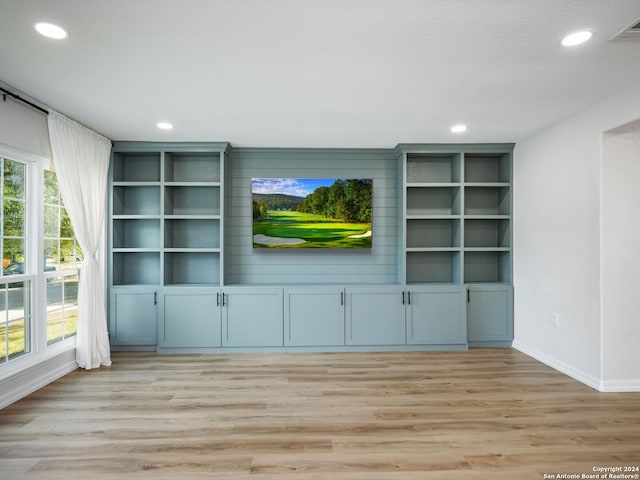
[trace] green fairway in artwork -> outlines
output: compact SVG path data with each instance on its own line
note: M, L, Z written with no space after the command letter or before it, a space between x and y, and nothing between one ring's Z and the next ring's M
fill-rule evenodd
M371 248L371 223L347 222L324 217L324 216L294 211L274 211L270 210L267 215L253 222L254 247L261 248Z

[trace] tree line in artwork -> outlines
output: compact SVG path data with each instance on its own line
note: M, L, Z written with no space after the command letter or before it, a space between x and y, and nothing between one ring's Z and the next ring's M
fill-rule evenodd
M303 199L302 197L282 194L260 194L254 193L252 205L253 207L253 220L266 217L268 210L274 210L297 211L299 206Z
M328 218L354 222L369 223L372 219L372 179L338 179L330 186L317 187L312 193L303 198L289 195L277 194L253 194L253 219L264 218L269 210L281 210L296 211L318 215Z
M287 210L313 214L345 221L366 223L371 222L373 207L373 198L372 191L373 181L369 179L338 179L330 186L317 188L304 198L280 194L253 194L253 219L264 218L269 210Z
M347 221L368 223L372 221L372 179L338 179L329 187L320 187L303 199L298 208L299 212L321 215L325 217Z

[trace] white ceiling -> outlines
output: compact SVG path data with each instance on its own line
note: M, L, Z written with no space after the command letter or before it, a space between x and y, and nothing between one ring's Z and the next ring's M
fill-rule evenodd
M640 0L107 0L0 0L0 81L116 140L193 141L229 141L235 146L391 147L400 142L470 142L515 141L640 81L640 41L610 41L613 36L640 20ZM33 23L44 20L60 24L71 34L65 41L51 41L35 33ZM570 51L559 46L562 35L585 27L595 33L591 41ZM465 134L451 134L448 127L461 121L470 127ZM154 126L159 119L174 122L174 131L162 132Z

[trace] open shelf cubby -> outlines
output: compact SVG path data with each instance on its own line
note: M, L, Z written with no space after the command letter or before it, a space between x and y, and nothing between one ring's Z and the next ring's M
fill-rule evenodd
M510 221L507 219L466 219L464 225L464 246L469 247L506 248L510 247Z
M506 186L504 187L465 187L465 198L464 215L509 215L511 210L510 199L510 188Z
M460 187L408 187L406 194L406 207L407 215L459 215L461 207L460 192Z
M406 282L410 284L423 283L460 283L460 252L406 252Z
M115 219L113 222L113 248L117 249L124 248L137 248L160 249L160 219Z
M509 183L511 179L511 163L509 154L482 154L466 153L464 157L464 172L465 182L470 183Z
M495 283L511 283L510 272L510 256L509 252L481 252L464 252L464 283L482 283L486 282Z
M114 153L112 165L113 177L114 182L160 182L160 153Z
M113 252L113 285L160 285L160 254L157 252Z
M165 194L165 198L164 211L165 215L220 215L220 207L221 203L219 186L165 186L164 190Z
M164 284L169 285L192 284L205 284L218 285L220 282L220 255L216 252L171 252L165 253L164 266Z
M407 219L406 248L435 248L460 247L460 220L454 219Z
M406 180L408 184L415 183L460 183L461 159L461 154L431 153L409 153L406 160L407 164Z
M113 215L160 215L160 186L117 186L113 188Z
M171 153L167 152L164 159L165 169L165 182L221 182L220 154L214 152L198 153L187 152L183 153Z
M220 248L220 221L217 219L171 219L165 220L164 239L164 248Z

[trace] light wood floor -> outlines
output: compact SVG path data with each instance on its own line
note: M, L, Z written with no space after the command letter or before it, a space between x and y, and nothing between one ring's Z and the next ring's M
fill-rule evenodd
M259 355L169 356L135 353L113 353L113 366L87 372L79 370L28 397L0 411L0 479L186 479L195 478L243 480L510 479L543 479L545 474L592 474L595 466L640 466L640 393L603 395L511 349L479 349L463 352L279 354Z

